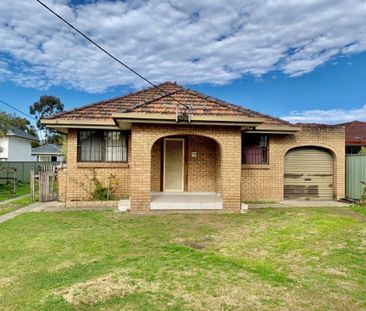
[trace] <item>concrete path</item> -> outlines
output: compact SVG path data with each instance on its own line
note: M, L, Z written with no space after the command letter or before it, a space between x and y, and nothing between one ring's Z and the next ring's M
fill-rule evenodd
M27 206L16 210L7 214L0 216L0 223L7 221L21 214L31 211L36 208L45 203L36 202Z
M46 202L39 206L31 210L31 212L43 212L41 211L48 212L54 212L73 211L95 211L110 210L114 210L118 211L116 207L70 207L66 208L64 203L56 201L52 201L50 202Z
M5 205L12 202L20 199L25 198L30 196L30 194L26 194L16 197L14 197L14 198L2 201L0 201L0 206L3 205Z
M247 204L249 205L249 209L262 208L276 208L297 207L346 207L352 205L351 203L348 203L336 201L331 201L303 200L286 200L281 202L273 203L265 203Z
M31 210L31 212L52 211L64 211L65 209L65 204L61 202L55 201L51 201L49 202L44 202Z

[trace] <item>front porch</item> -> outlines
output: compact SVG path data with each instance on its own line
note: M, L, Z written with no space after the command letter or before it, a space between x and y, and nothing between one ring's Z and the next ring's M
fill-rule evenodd
M220 195L221 194L210 192L160 192L151 193L151 202L150 209L153 210L223 210L223 202Z
M141 124L132 128L133 135L131 140L132 150L131 177L131 210L139 211L156 210L240 210L241 134L240 128L221 128L180 126L173 127Z

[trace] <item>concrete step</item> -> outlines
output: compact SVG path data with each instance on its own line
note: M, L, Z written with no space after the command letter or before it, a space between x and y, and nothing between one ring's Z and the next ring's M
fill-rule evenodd
M157 193L151 193L151 210L222 210L222 199L218 193L205 193L201 192L197 193L183 192L161 192Z

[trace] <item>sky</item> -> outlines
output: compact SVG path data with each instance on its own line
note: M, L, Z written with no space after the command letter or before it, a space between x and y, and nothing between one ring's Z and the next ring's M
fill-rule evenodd
M166 0L86 1L44 0L44 2L120 59L155 83L171 81L221 99L294 122L340 123L355 120L366 120L366 0L279 0L275 1L237 0ZM106 56L53 16L34 0L1 0L0 8L0 99L24 111L43 94L58 96L68 109L117 96L146 87L146 83ZM0 103L0 110L12 111Z

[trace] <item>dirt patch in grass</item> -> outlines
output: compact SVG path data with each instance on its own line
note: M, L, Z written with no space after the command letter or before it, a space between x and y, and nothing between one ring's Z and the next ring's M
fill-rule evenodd
M12 284L16 281L16 277L12 276L8 276L10 277L4 277L0 278L0 288L8 286ZM0 294L1 296L1 291Z
M55 295L60 295L69 303L73 305L92 305L112 298L116 296L123 296L132 292L136 289L136 284L132 284L133 280L125 272L115 273L106 275L83 282L78 283L68 288L61 289L54 292Z
M208 236L204 237L192 239L177 238L172 241L174 243L179 244L190 247L194 249L201 250L206 248L211 245L214 240L211 236Z

